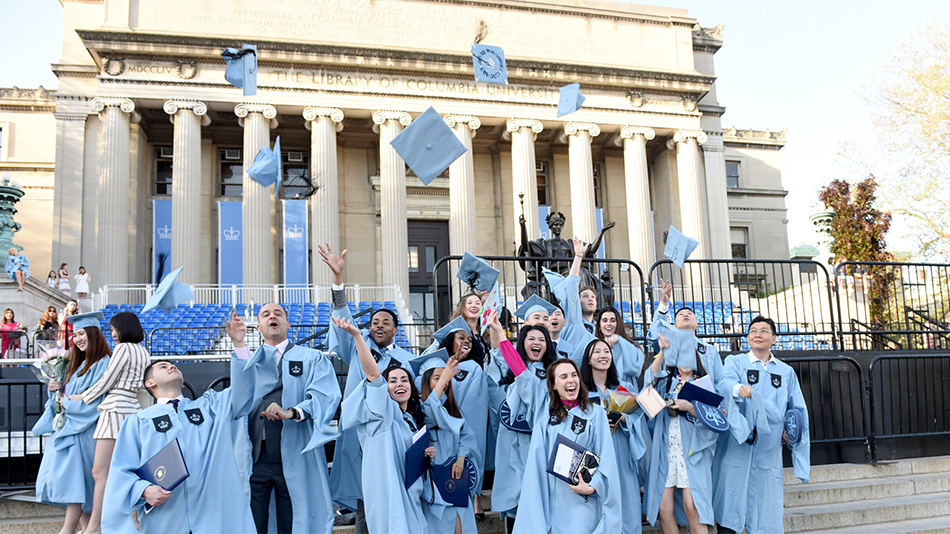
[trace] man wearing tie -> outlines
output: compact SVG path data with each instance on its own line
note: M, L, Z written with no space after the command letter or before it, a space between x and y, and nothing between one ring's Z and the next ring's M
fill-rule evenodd
M334 501L342 507L356 512L356 534L366 534L365 516L362 504L362 485L361 476L362 454L357 433L354 428L341 428L342 435L336 444L330 481ZM394 339L398 326L398 316L393 312L384 308L372 311L369 329L361 331L381 371L391 366L398 366L406 369L410 377L415 377L408 361L414 357L411 353L395 345ZM345 399L365 377L359 359L352 335L331 323L328 345L328 352L335 352L349 367L344 394ZM333 303L332 316L353 321L343 285L346 249L338 257L326 243L325 248L318 245L320 256L334 274L332 295Z
M258 534L267 534L272 492L275 498L276 524L278 534L331 533L333 526L333 507L328 482L328 469L323 445L337 437L337 430L330 425L341 399L339 384L329 358L320 351L294 345L287 338L289 326L286 310L278 304L268 303L260 308L257 329L265 343L258 349L277 361L280 377L275 387L258 401L246 420L246 427L235 433L239 457L245 458L246 479L249 483L250 506Z

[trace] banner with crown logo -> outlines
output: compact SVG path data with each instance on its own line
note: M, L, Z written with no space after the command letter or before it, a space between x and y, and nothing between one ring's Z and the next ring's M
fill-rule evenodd
M218 201L218 271L219 285L236 285L240 286L243 282L243 248L242 201Z
M154 199L152 203L153 212L152 283L157 284L168 274L172 271L171 262L172 227L172 200Z
M282 200L283 212L283 279L284 285L306 287L309 282L308 209L308 200L287 200ZM306 291L301 291L301 298L306 299Z

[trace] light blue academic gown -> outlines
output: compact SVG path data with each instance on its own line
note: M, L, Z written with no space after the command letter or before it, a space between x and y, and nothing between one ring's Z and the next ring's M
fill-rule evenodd
M621 488L614 447L605 411L594 405L586 412L579 407L572 408L562 422L551 425L548 411L549 399L539 404L536 411L534 429L524 474L521 499L513 534L532 534L548 532L552 534L614 534L622 531ZM568 438L592 452L600 458L600 464L590 483L596 492L587 497L573 493L567 483L546 472L548 461L557 435Z
M232 433L234 421L247 416L257 401L274 388L279 377L275 358L266 358L263 350L258 350L247 361L231 357L231 386L223 391L207 391L198 400L182 399L177 412L169 404L156 404L131 416L123 423L117 439L105 492L102 525L103 534L217 534L225 532L248 533L256 531L250 508L242 490L247 481L240 473ZM171 492L169 499L146 514L143 509L146 503L141 494L151 484L135 475L135 471L177 437L190 476ZM135 529L130 517L132 511L138 511L139 531Z
M596 337L586 329L578 292L581 277L575 275L571 275L560 280L554 279L551 290L554 295L561 303L565 318L565 324L561 331L557 347L559 357L563 356L562 352L566 354L580 366L583 359L583 352L587 346ZM568 348L572 349L569 353Z
M284 420L281 435L281 453L284 475L290 494L293 512L293 532L298 534L323 532L330 534L333 528L334 514L328 478L328 469L323 445L337 437L338 431L330 425L341 399L340 389L333 366L327 356L319 351L290 344L280 361L281 378L283 382L281 404L283 408L297 407L310 415L305 421ZM235 451L242 463L243 477L247 505L251 505L249 480L253 469L251 443L248 431L248 417L236 421L235 438ZM276 359L274 346L262 345L257 351L264 351L264 358ZM295 365L300 365L298 373Z
M492 510L501 512L505 516L516 517L521 496L521 490L532 434L511 430L502 423L498 429L495 452L495 472L492 490ZM544 402L547 397L546 378L543 366L540 362L534 362L515 379L515 383L499 387L499 392L505 392L504 399L495 398L500 411L501 400L508 403L512 418L524 417L531 429L535 428L534 421L536 411L534 407ZM508 370L499 349L492 349L492 361L503 368L506 375Z
M68 399L69 395L81 393L96 383L104 374L110 360L108 356L95 363L82 377L76 371L67 383L63 392L62 408L65 412L65 426L57 431L52 429L55 416L56 393L51 391L43 413L31 431L34 436L52 433L47 442L38 472L35 491L37 502L62 506L72 503L81 503L83 512L91 514L94 485L92 467L94 462L95 440L93 436L99 417L98 407L101 397L91 404Z
M647 430L644 421L644 412L641 408L630 414L625 414L624 420L612 434L612 439L620 481L620 495L622 515L622 534L638 534L642 532L640 488L641 484L638 472L638 462L646 452L646 445L644 437ZM602 406L606 392L601 391L590 394L591 401ZM632 384L622 382L621 385L631 392L636 392Z
M333 501L345 508L355 511L357 507L357 500L363 499L361 471L362 453L360 449L360 441L354 429L348 428L341 418L340 424L341 436L337 439L334 451L333 464L329 479L329 485ZM331 321L328 343L328 352L335 352L348 366L348 371L343 398L348 398L365 377L352 336L347 332L338 328ZM377 363L381 372L389 367L393 359L397 360L410 376L414 376L408 361L413 358L413 354L401 348L393 346L389 353L381 357ZM348 306L332 310L332 316L353 320ZM376 345L368 331L364 329L361 333L368 346L382 354L381 348Z
M619 379L623 382L627 382L639 390L640 375L643 367L645 356L643 351L635 345L622 337L618 336L618 340L612 348L613 359L618 371Z
M801 441L792 447L792 457L796 476L807 483L810 475L810 445L807 410L797 376L790 366L778 360L770 361L766 368L757 362L750 362L749 353L731 355L725 360L724 368L730 384L752 385L754 396L761 396L767 419L767 425L757 424L757 439L755 444L737 443L721 436L713 471L714 494L713 500L716 522L741 533L744 528L751 534L780 534L784 532L783 472L782 443L785 415L789 399L794 399L795 406L805 410L804 427ZM751 427L755 418L751 399L739 398L736 403ZM750 384L750 375L755 384Z
M24 272L26 278L30 277L31 273L29 269L29 262L26 256L22 254L18 254L14 256L8 256L6 262L5 269L10 279L11 280L15 280L15 272L19 270Z
M461 456L471 459L476 466L482 463L477 446L476 434L470 429L466 419L452 417L445 408L441 400L431 393L423 405L426 418L426 425L429 430L430 445L437 450L433 465L441 465L453 457ZM473 496L477 495L478 486L471 492L468 507L461 508L448 504L428 480L424 480L424 487L422 499L422 507L427 522L429 534L455 534L456 517L461 518L462 534L477 534L478 530L474 514ZM459 482L467 484L467 480L463 479Z
M341 423L357 432L362 451L363 500L368 531L374 534L419 534L428 532L426 519L422 509L423 476L416 480L409 489L405 489L405 454L414 433L397 403L390 398L386 381L381 375L374 382L367 382L365 378L357 384L352 393L343 400Z

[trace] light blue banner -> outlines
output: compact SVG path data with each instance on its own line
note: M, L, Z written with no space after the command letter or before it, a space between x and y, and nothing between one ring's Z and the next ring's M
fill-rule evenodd
M243 281L243 237L242 214L242 201L218 201L218 271L219 285L241 285Z
M172 218L172 200L153 199L153 226L152 283L158 284L164 276L171 272L171 268Z
M305 286L309 284L308 210L308 200L282 200L283 206L283 284L290 286L296 285Z
M539 223L540 235L539 233L541 239L547 239L551 238L551 232L547 223L546 218L552 209L548 206L540 205L538 206L539 214Z

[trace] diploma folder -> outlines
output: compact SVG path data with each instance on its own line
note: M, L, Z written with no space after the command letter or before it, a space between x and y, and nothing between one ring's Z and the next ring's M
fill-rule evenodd
M412 436L411 444L407 448L405 455L405 488L409 489L416 480L421 477L425 470L425 449L430 445L428 430L424 427Z
M584 480L589 482L589 477L593 475L599 463L599 458L590 451L558 433L549 457L546 471L552 475L572 485L577 485L582 472L587 475Z
M164 447L134 473L141 478L170 492L189 476L189 472L185 464L178 440L176 437ZM147 514L153 507L146 503L145 510Z
M719 407L724 397L695 384L688 382L683 385L677 398L691 402L699 401L709 406L715 407Z

